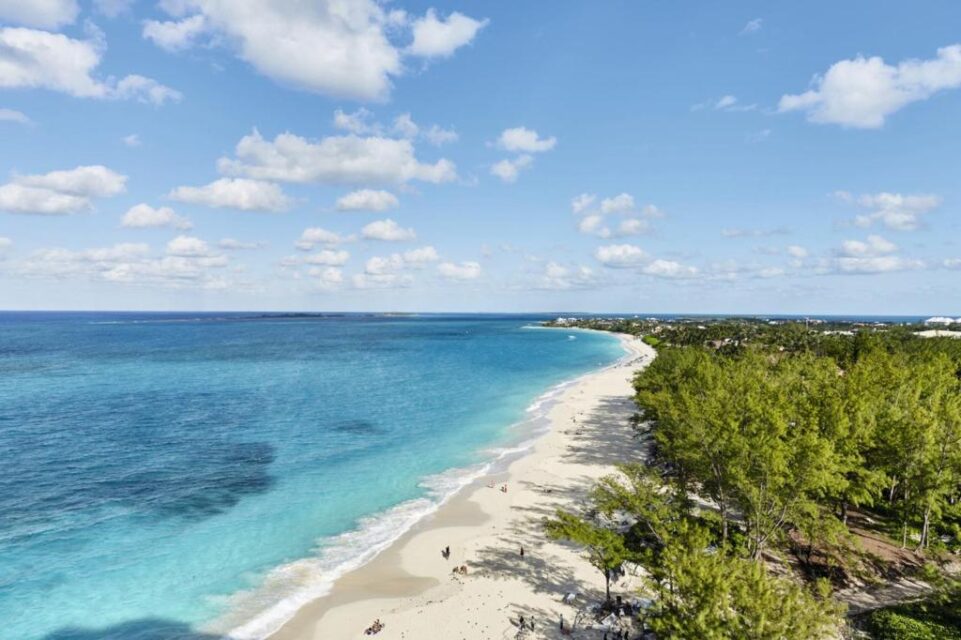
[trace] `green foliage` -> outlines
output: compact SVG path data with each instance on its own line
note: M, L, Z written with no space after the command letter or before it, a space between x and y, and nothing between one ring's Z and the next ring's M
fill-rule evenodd
M565 511L558 510L554 519L548 520L545 526L548 536L553 539L570 541L586 547L590 564L604 574L606 585L606 600L611 601L610 582L614 571L622 566L633 555L626 546L623 536L612 529Z
M886 609L873 612L866 620L865 627L872 640L961 640L961 630L957 627L951 628L932 620L912 616L911 614Z
M841 608L832 602L826 592L816 595L791 580L771 576L762 564L721 553L706 546L708 538L702 529L682 527L664 549L659 562L650 568L649 584L655 603L645 622L660 637L682 640L739 640L748 638L760 640L814 640L836 636L840 623Z

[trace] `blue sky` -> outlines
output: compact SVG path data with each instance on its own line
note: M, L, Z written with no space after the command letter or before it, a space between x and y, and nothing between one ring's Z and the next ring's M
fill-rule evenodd
M961 237L958 143L961 126L961 7L957 2L553 2L416 2L253 0L42 0L0 0L0 309L227 309L316 310L958 314Z

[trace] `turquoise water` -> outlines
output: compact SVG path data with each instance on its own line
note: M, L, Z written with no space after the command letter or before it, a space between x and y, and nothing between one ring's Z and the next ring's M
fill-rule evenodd
M123 314L7 314L0 314L0 452L0 640L52 640L212 638L229 629L236 638L261 638L308 598L324 593L333 578L376 552L498 454L496 450L525 438L515 424L531 417L530 404L552 386L618 359L624 353L612 336L526 328L539 317L278 317Z

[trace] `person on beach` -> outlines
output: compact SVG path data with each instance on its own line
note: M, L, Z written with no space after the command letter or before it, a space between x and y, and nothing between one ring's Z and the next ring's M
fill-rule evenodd
M523 558L525 554L524 547L522 546L520 546L520 557Z
M560 614L559 630L562 632L565 631L564 622L564 618L563 614Z
M519 615L519 626L521 629L525 628L525 619L523 615L521 615L523 614Z

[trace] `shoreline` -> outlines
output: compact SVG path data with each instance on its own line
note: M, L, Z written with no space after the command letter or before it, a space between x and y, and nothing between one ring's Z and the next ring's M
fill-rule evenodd
M573 508L596 479L612 471L613 462L640 456L640 448L630 446L633 437L627 420L634 412L630 377L653 358L654 350L632 336L616 334L626 354L614 363L561 384L539 397L536 402L548 403L543 414L548 428L534 433L530 446L504 459L502 466L491 460L486 474L481 474L441 501L433 512L420 519L366 562L336 578L330 591L301 606L287 621L266 637L272 640L317 640L329 638L364 637L364 630L377 618L386 625L378 638L432 638L441 627L451 637L474 638L513 637L514 625L507 619L526 610L545 621L563 614L572 621L576 610L560 602L560 596L572 590L584 593L603 589L603 581L574 548L547 541L540 527L541 520L558 508ZM452 567L467 565L468 576L453 575ZM552 589L546 573L554 573L559 580ZM449 545L451 559L442 558L440 550ZM507 484L508 493L496 489Z

